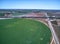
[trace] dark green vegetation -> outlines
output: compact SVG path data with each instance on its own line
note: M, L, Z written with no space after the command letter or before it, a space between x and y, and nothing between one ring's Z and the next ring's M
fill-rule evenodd
M48 27L42 23L37 21L26 19L8 19L10 20L6 19L8 20L0 20L0 44L49 44L50 43L51 33Z
M0 13L0 16L4 16L4 13Z

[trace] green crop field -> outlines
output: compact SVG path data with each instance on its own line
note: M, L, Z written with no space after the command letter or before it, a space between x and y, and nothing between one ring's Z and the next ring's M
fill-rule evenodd
M0 44L49 44L51 39L51 32L49 28L44 24L40 22L34 20L28 19L6 19L4 20L0 20Z

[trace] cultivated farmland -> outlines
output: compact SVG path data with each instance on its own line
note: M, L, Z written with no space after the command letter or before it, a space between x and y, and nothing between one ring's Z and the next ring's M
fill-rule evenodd
M33 20L29 19L25 19L21 18L22 19L10 19L0 20L0 44L49 44L51 40L51 32L49 28L44 24L40 22Z

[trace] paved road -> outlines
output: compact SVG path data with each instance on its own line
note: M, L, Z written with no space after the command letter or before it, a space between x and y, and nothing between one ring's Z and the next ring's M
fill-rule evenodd
M7 19L13 19L11 18L0 18L0 20Z
M57 37L53 27L49 18L47 18L48 23L51 31L54 38L55 44L59 44L59 42L58 37ZM45 13L45 16L48 17L47 13Z

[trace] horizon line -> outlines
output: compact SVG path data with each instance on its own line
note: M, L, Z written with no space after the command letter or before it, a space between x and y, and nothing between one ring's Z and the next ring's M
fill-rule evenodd
M60 10L60 9L38 9L41 10ZM0 8L0 10L3 9L4 9L4 8ZM18 9L17 7L16 9ZM36 10L38 10L37 8ZM5 8L5 9L6 9L7 8ZM11 9L11 8L10 7L10 9ZM13 8L12 7L12 9L13 9ZM15 9L15 8L14 7L14 9ZM22 9L23 9L23 8L22 7ZM34 9L35 9L35 8L34 7ZM27 8L27 10L28 10L28 9Z

